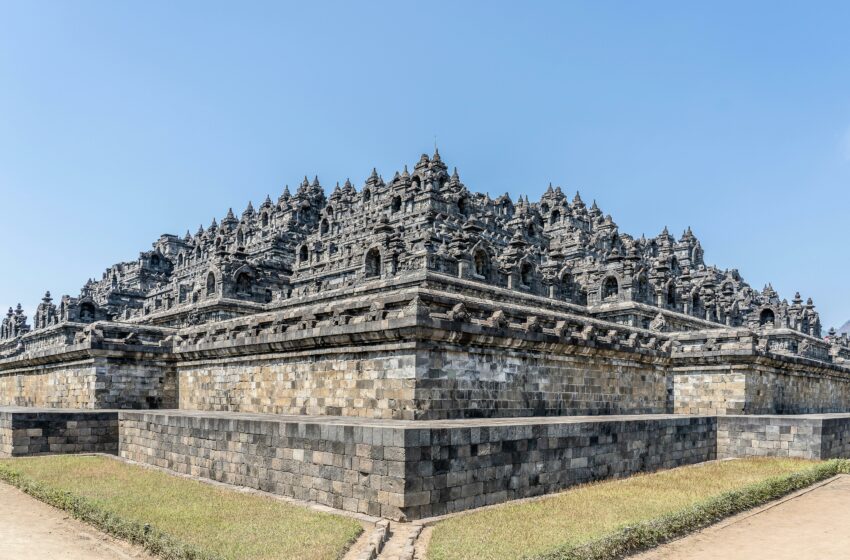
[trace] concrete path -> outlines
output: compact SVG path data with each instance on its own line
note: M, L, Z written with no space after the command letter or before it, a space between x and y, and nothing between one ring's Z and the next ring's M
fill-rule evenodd
M825 484L801 492L762 508L733 517L697 533L640 555L630 557L630 560L800 560L810 560L850 558L850 476L844 475L835 478Z
M44 559L61 560L153 560L150 556L132 545L112 538L72 518L66 513L43 503L6 484L0 483L0 560Z

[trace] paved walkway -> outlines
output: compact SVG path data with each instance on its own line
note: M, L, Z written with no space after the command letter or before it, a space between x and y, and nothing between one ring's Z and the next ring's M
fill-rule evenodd
M64 512L47 505L6 484L0 483L0 560L46 559L57 560L152 560L150 556L130 545L112 538L70 517Z
M754 511L736 516L702 531L641 555L634 556L629 560L812 560L850 558L850 476L844 474L823 485L802 492Z

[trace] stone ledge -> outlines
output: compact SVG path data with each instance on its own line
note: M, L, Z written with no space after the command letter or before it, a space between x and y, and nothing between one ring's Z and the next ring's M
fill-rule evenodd
M715 418L667 415L416 421L359 419L344 417L308 417L178 411L120 411L121 457L184 473L312 501L340 509L400 520L417 519L555 491L588 481L701 462L715 458L716 427Z
M814 458L850 457L850 414L826 414L745 416L677 415L672 414L406 421L324 416L292 416L175 410L125 411L0 408L0 455L17 456L48 453L117 452L123 458L189 475L305 500L341 510L397 520L421 519L558 491L577 484L730 457L766 456Z
M118 454L118 411L106 410L38 409L14 407L0 408L0 457L8 457L74 453L101 453Z

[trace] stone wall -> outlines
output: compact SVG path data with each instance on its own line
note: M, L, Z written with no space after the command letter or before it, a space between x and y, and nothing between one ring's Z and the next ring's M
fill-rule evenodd
M396 519L403 518L405 472L404 430L395 425L373 425L352 419L328 421L323 419L306 419L231 413L193 413L180 411L120 412L120 455L127 459L197 476L310 501L340 509Z
M107 453L116 454L118 450L118 416L116 412L63 411L31 409L0 409L0 456L4 457L75 453Z
M822 459L838 458L850 458L850 419L845 415L828 415L822 420L821 435L822 433L821 456Z
M670 379L667 373L667 360L645 355L613 351L601 348L570 348L567 353L555 348L549 351L521 350L505 348L440 345L417 352L416 406L418 419L619 414L667 413L672 410Z
M515 423L487 422L410 429L406 437L406 451L409 470L405 514L412 519L444 514L521 498L551 493L576 484L697 463L715 459L716 424L713 417L681 417L659 415L643 417L615 417L603 419L571 419L522 420Z
M721 366L715 371L700 371L688 372L676 371L672 376L674 412L678 414L714 414L718 415L743 413L746 408L746 394L747 372L746 368L737 369L726 366Z
M11 415L4 413L0 413L0 457L8 457L12 456L14 439L12 429Z
M331 350L316 349L312 351L199 361L179 365L179 408L189 410L226 411L281 414L334 415L380 418L414 419L413 394L416 371L416 357L409 344L387 345L383 350L356 348L343 348Z
M731 458L756 456L765 457L787 457L823 460L833 458L850 457L850 415L808 415L790 416L786 415L754 416L731 415L717 417L717 458Z
M416 519L551 492L582 482L701 462L715 458L716 428L714 418L673 416L617 417L603 419L565 418L439 422L366 421L357 419L278 417L254 415L173 411L141 412L120 412L120 454L124 458L198 476L315 502L337 508L397 519Z
M96 374L92 359L76 363L63 363L51 366L35 367L0 374L0 406L15 406L57 408L95 408Z
M120 408L174 408L177 402L177 391L176 376L173 369L161 363L121 358L96 357L74 362L60 362L47 366L36 365L0 373L0 406L16 406L46 408L89 409Z
M749 414L799 414L845 412L850 410L850 376L842 372L823 371L818 368L801 365L794 367L777 367L772 364L760 364L747 373L747 404L745 412Z
M398 343L378 347L325 349L287 354L257 355L182 363L178 366L180 409L285 414L334 415L411 420L487 417L662 413L671 411L670 382L663 358L592 348L574 349L569 353L484 347Z
M755 353L735 356L718 353L713 356L674 358L671 373L673 389L673 412L684 414L804 414L850 412L850 375L845 369L791 356L766 356Z
M126 408L143 409L176 408L178 401L178 388L176 372L172 365L163 362L133 359L122 359L104 358L95 360L97 382L95 394L95 408L113 408L122 409Z

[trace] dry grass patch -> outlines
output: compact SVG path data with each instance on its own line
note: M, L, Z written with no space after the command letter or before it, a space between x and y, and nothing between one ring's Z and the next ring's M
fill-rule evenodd
M771 479L808 470L819 462L794 459L758 459L754 458L684 467L651 474L637 475L626 479L595 483L575 488L546 499L505 505L447 519L434 526L428 552L428 560L456 560L460 559L501 560L538 557L584 545L625 527L671 515L729 492Z
M168 545L152 551L166 558L214 558L256 560L289 559L326 560L339 558L362 531L361 524L350 518L322 513L270 498L235 491L98 456L49 456L0 460L0 474L26 491L73 513L78 510L93 511L96 525L147 546L144 536L154 531L166 534ZM142 538L137 539L132 525L141 527ZM119 529L111 530L112 518Z

